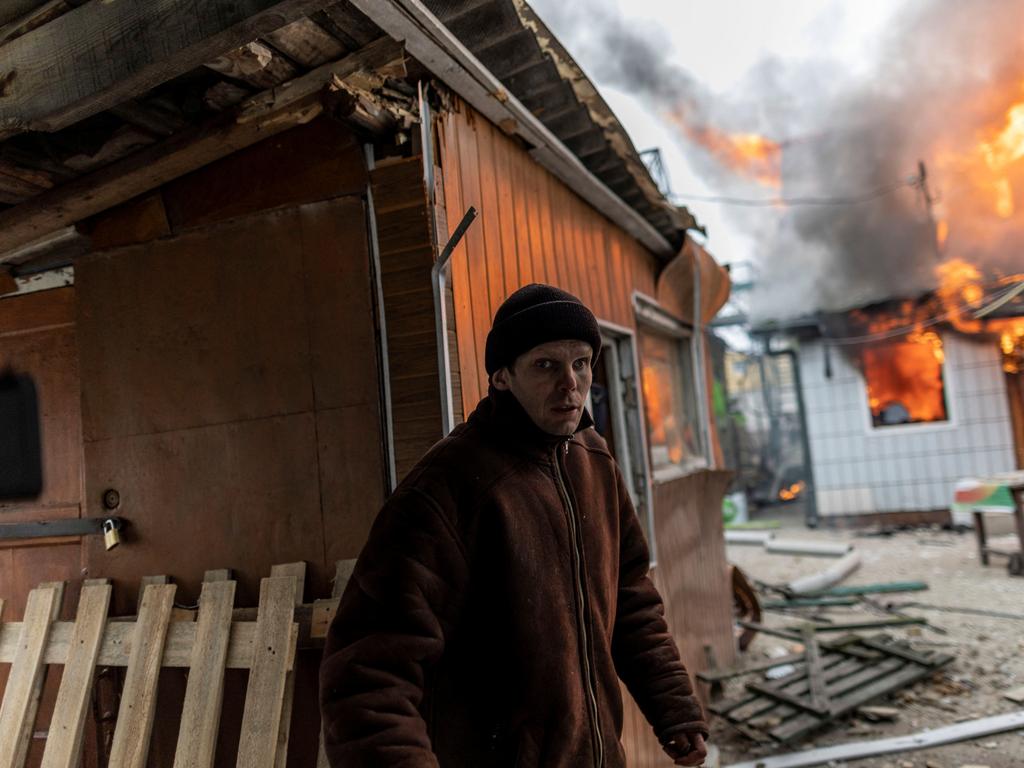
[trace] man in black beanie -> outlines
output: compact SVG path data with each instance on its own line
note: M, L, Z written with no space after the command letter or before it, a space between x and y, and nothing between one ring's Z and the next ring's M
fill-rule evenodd
M648 575L648 548L620 472L584 408L601 344L597 319L576 297L551 286L532 284L513 293L497 311L485 348L490 390L466 422L433 447L401 483L378 516L330 628L321 674L321 701L327 757L334 768L488 768L623 768L621 678L676 765L698 766L706 755L707 723L665 621L662 601Z

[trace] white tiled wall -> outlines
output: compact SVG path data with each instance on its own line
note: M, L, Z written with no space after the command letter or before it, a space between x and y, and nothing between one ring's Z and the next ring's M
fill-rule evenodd
M820 515L833 515L942 509L950 507L955 482L963 477L985 475L1016 469L1007 398L999 351L994 342L976 343L956 334L944 334L946 362L945 375L950 422L872 429L863 377L841 350L830 348L832 377L825 377L824 346L819 342L802 343L798 351Z

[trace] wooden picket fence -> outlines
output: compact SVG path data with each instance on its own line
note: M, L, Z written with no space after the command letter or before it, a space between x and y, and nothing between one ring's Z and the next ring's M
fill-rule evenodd
M298 638L295 610L301 599L306 567L303 563L275 566L270 577L262 580L255 622L233 619L235 584L226 571L210 572L203 584L197 613L182 620L174 615L175 584L145 582L134 621L107 617L112 588L105 580L87 580L82 586L75 622L57 621L64 584L46 583L29 593L23 621L0 623L0 662L12 665L0 709L0 768L23 768L42 691L46 664L64 666L42 758L42 768L76 768L80 760L96 667L125 667L124 682L108 760L109 768L143 768L146 764L156 709L158 683L161 667L189 669L173 768L205 768L213 765L222 704L225 669L249 669L236 765L245 768L272 768L285 765L294 681L292 673ZM226 578L217 581L209 575L220 573Z

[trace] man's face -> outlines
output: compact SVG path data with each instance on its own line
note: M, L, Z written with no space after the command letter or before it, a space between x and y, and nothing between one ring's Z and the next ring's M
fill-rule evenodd
M563 340L541 344L520 355L511 366L500 369L493 374L492 382L496 389L511 392L540 429L552 435L571 435L578 426L592 382L591 361L594 352L588 343L576 340Z

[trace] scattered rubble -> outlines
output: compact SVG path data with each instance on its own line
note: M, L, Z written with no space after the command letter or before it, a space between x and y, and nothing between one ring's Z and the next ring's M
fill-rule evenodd
M711 708L724 708L738 699L755 695L766 698L760 687L787 687L806 706L811 698L806 672L804 628L809 626L824 658L836 653L828 644L854 636L859 641L876 639L879 623L896 622L885 629L889 643L929 658L957 657L918 681L833 716L814 732L814 744L806 734L786 743L807 753L848 743L868 743L963 726L1007 714L1024 702L1024 640L1021 636L1024 614L1013 609L1024 604L1024 582L1009 578L1003 570L982 568L973 537L935 529L901 532L857 546L863 565L856 584L843 583L806 595L795 595L787 586L819 569L817 557L779 557L760 547L729 546L730 560L744 569L758 589L763 616L746 655L736 670L714 672L724 684L724 695ZM1020 768L1024 763L1024 732L1009 732L997 739L975 735L941 747L922 745L923 753L915 755L892 753L887 759L834 758L837 766L895 768L911 763L916 768L961 768L975 764L996 768ZM769 768L768 756L778 753L783 744L771 732L785 733L787 722L814 715L792 702L778 702L769 695L760 717L738 722L714 717L712 741L720 746L723 766L754 758ZM831 531L785 530L785 537L842 545L842 536ZM899 593L931 589L926 602L917 602ZM825 692L831 703L837 692L826 674ZM918 540L928 540L928 546L918 546Z

